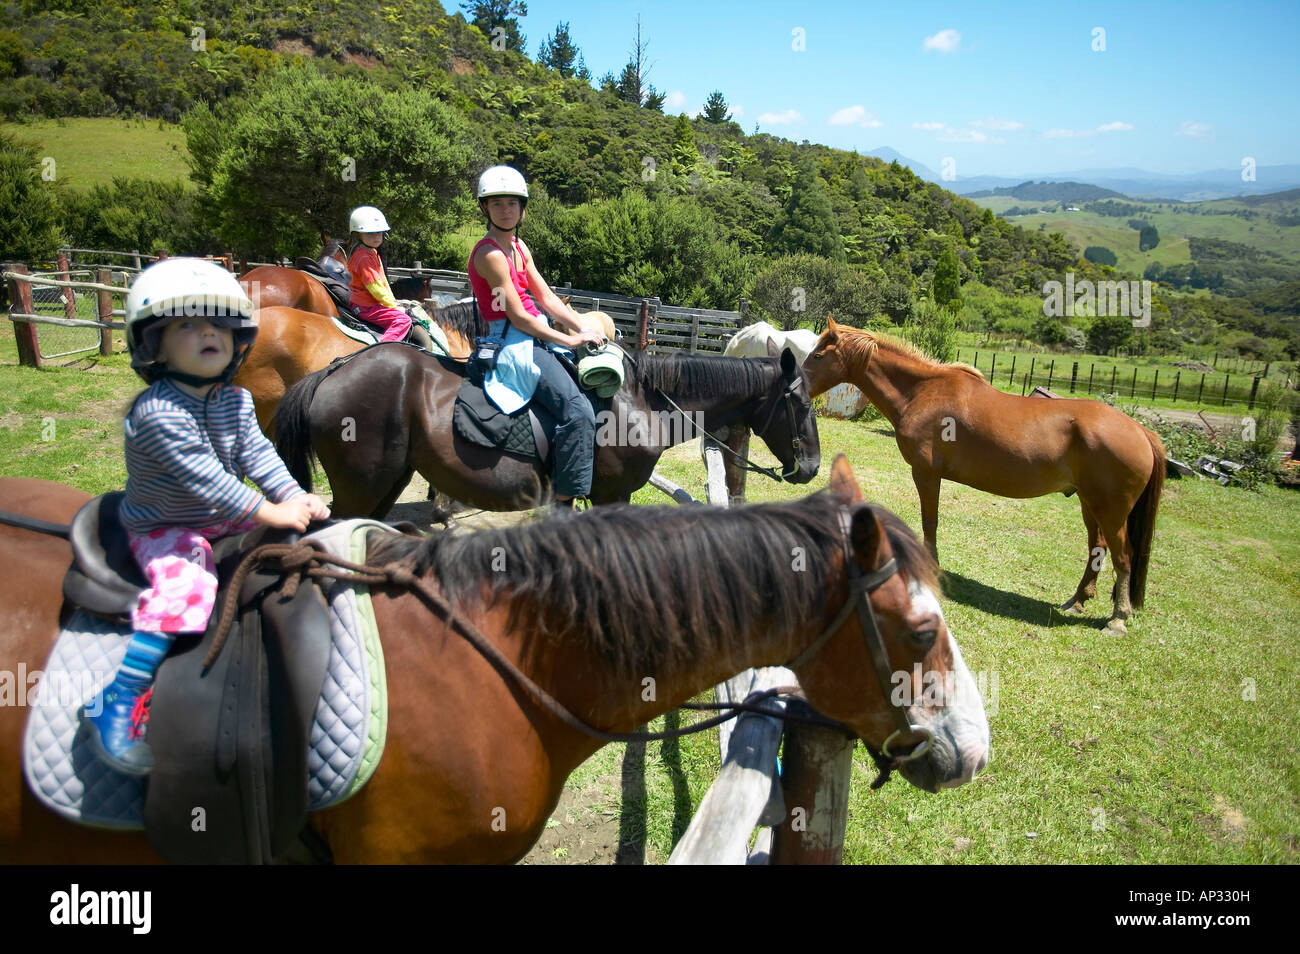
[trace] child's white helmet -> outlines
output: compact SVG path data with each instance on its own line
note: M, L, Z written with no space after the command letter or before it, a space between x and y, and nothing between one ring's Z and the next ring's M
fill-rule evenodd
M215 325L234 329L235 354L225 376L227 381L237 370L254 339L257 327L253 318L254 304L233 274L217 263L197 258L177 257L162 260L143 270L129 288L125 310L126 339L133 369L150 383L164 375L156 360L163 327L174 320L189 317L205 317Z
M391 230L383 214L378 208L371 206L361 206L351 212L349 223L349 232L367 233L386 232Z

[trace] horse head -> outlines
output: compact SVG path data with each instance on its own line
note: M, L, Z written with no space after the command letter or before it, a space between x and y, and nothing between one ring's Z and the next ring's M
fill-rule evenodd
M818 395L841 383L852 380L851 369L848 362L848 352L843 346L841 327L834 322L833 318L828 317L828 328L819 337L814 348L805 359L803 367L808 381L809 393L814 396Z
M990 752L989 727L977 685L948 626L936 597L938 567L908 526L890 512L866 503L844 455L837 455L832 468L831 493L840 498L847 601L821 639L792 664L810 701L824 714L845 723L915 785L929 792L966 783L987 764ZM845 679L846 673L860 673L861 679Z
M782 479L797 484L809 483L816 475L820 465L820 449L818 432L806 376L790 349L778 350L776 345L768 340L769 357L779 357L778 372L752 418L754 433L758 435L782 464Z

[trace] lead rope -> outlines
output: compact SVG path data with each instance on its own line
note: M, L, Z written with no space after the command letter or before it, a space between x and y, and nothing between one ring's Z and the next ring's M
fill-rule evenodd
M856 739L856 735L844 725L824 717L791 715L764 708L758 704L779 695L803 697L798 687L786 686L755 692L739 703L685 703L679 708L723 711L722 715L705 719L681 729L639 733L615 733L597 729L580 720L512 663L474 627L454 614L449 605L404 563L391 563L379 566L358 564L330 555L311 540L291 544L264 544L249 552L239 564L228 585L211 647L203 663L205 670L212 665L223 648L238 608L238 598L245 580L257 565L271 563L286 576L281 590L285 598L293 598L303 578L331 579L367 585L393 585L414 591L441 620L469 642L500 673L522 686L548 714L575 730L607 742L636 742L664 740L704 731L747 712L835 728ZM334 564L344 571L328 569L321 564Z

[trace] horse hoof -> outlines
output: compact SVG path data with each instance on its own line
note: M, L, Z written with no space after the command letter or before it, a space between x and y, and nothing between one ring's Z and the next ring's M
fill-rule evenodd
M1084 610L1082 603L1075 601L1070 601L1063 605L1059 608L1061 613L1068 616L1083 616Z
M1113 636L1123 636L1128 634L1127 627L1123 620L1117 619L1111 619L1108 623L1104 630L1105 634Z

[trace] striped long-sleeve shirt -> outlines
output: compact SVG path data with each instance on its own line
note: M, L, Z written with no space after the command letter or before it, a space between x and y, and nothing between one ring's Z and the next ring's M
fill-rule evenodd
M250 392L236 386L216 386L205 399L189 395L167 379L156 382L138 396L124 422L127 474L126 495L119 514L124 528L137 533L168 527L206 528L224 521L237 522L248 518L262 502L264 496L244 484L245 477L257 484L271 501L278 503L303 492L257 424Z

